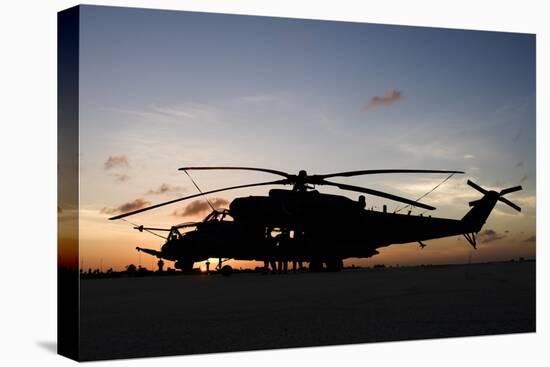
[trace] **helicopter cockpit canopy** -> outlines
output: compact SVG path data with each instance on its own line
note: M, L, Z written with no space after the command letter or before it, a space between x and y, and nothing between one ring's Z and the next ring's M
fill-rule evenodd
M233 220L228 209L216 209L211 212L211 213L207 215L203 221L204 222L216 221Z

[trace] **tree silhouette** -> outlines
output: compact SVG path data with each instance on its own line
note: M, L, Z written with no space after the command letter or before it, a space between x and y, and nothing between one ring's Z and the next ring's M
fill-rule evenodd
M137 270L136 266L134 264L130 264L126 266L126 272L129 273L135 273Z

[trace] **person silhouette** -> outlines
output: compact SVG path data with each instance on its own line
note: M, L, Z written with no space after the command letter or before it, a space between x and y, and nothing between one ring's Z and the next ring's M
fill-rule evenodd
M279 274L283 273L286 274L288 270L288 261L285 259L287 258L280 258L279 263Z
M292 261L292 270L295 274L298 270L302 270L303 268L303 262L299 260L296 258L295 257Z
M276 244L276 248L278 260L278 274L284 273L286 274L288 270L288 257L287 253L288 249L289 234L286 230L279 234L275 238Z
M358 202L360 209L364 209L366 206L366 202L365 197L364 195L360 195L358 199Z

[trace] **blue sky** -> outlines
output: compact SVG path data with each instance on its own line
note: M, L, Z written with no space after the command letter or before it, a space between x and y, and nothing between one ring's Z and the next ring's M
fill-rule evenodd
M518 217L505 208L487 224L498 230L532 235L535 227L535 35L306 20L87 6L81 7L80 87L81 143L81 199L94 225L117 226L116 233L129 230L121 224L104 223L105 216L96 215L103 208L114 208L138 198L157 203L178 194L195 193L188 179L175 169L188 165L243 165L268 167L293 172L302 169L317 173L354 169L395 168L449 169L465 170L468 174L453 179L424 201L438 206L438 215L460 218L467 209L467 200L477 194L463 183L468 177L485 187L502 188L522 184L525 190L514 196L526 210ZM416 198L446 177L438 176L395 176L353 178L349 182ZM222 186L272 178L261 174L245 173L230 174L196 173L197 182L206 190ZM134 218L138 221L172 223L174 207ZM124 157L128 163L107 170L104 165L109 157ZM176 188L155 196L144 194L164 183ZM267 189L224 193L226 199L249 193L267 194ZM366 198L373 205L382 205L379 199ZM357 193L340 192L356 199ZM378 96L381 103L370 102Z

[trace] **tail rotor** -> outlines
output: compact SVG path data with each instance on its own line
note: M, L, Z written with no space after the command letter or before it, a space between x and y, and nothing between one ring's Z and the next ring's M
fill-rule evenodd
M481 187L468 179L467 184L472 187L486 196L493 196L497 200L508 205L509 206L519 212L521 212L521 208L517 205L509 200L503 197L503 196L508 194L514 192L522 190L522 186L516 186L501 190L500 192L486 190ZM475 206L480 203L484 198L480 199L469 202L469 206L471 207Z

